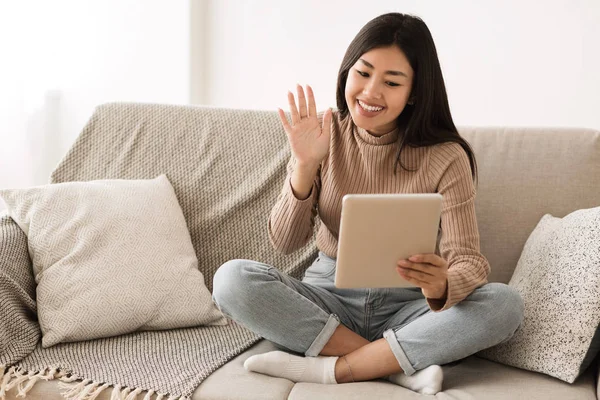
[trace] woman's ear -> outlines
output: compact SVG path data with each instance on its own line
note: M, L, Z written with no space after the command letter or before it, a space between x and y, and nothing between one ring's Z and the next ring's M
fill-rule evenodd
M415 104L415 97L410 97L407 103L407 104L412 106L413 105Z

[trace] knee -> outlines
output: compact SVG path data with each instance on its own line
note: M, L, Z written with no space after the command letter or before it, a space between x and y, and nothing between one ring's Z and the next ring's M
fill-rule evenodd
M234 292L236 287L241 287L244 283L245 268L247 264L247 260L236 260L238 259L228 261L220 266L217 270L213 278L213 301L219 306L226 301Z
M490 309L489 315L493 318L495 324L499 328L505 328L509 333L511 337L523 321L524 309L524 303L518 291L512 287L501 283L490 283L485 286L488 300L487 305Z
M245 301L243 297L250 291L253 282L263 274L260 273L262 270L260 265L256 265L257 263L250 260L235 259L228 261L220 266L213 277L213 289L212 298L214 303L223 311L223 307L229 308L229 305Z

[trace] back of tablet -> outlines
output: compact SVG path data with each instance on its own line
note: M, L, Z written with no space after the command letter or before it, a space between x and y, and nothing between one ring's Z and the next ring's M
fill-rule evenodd
M338 248L335 283L336 287L345 288L412 287L416 286L401 278L396 269L397 261L418 254L435 252L443 196L436 194L352 194L344 196L343 200Z

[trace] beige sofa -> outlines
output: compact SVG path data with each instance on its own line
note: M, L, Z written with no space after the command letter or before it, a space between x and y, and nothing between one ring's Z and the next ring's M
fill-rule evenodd
M479 181L476 205L483 254L487 256L492 266L491 281L508 283L526 239L544 213L563 216L574 210L600 205L600 132L583 129L548 128L463 127L459 131L473 146L479 166ZM571 399L583 400L600 399L600 387L598 383L598 360L572 385L542 374L506 366L477 357L471 357L444 367L445 378L442 391L434 397L441 399ZM304 399L417 399L426 397L384 381L365 382L339 385L295 384L287 380L246 372L241 365L248 356L274 349L273 343L263 340L221 367L200 384L194 393L193 399L221 400L228 399ZM211 109L211 115L218 115L218 124L225 124L234 117L251 127L245 134L262 135L272 148L272 158L260 160L265 165L278 164L279 177L267 183L273 202L284 177L284 165L289 153L283 131L259 130L262 125L273 127L278 125L276 112ZM112 105L99 108L103 113L118 112L121 107L129 107L126 116L129 125L144 126L148 116L160 107L160 112L173 120L173 135L184 135L195 131L181 120L200 122L208 109L202 107L138 105L132 113L130 106ZM26 397L34 399L60 399L57 380L36 383ZM114 125L103 127L97 119L93 130L110 136L121 128ZM241 161L255 157L255 149L247 148L239 156ZM208 140L218 147L219 136L197 140ZM110 391L105 391L97 399L110 399ZM11 400L15 399L15 392L11 390L6 397ZM228 131L232 135L241 133L239 128ZM66 158L78 156L71 151Z

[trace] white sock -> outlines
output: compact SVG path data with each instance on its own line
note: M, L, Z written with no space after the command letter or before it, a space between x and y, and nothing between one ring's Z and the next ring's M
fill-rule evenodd
M391 375L387 378L390 381L404 387L422 394L426 394L433 395L441 391L443 376L443 369L438 365L432 365L424 369L417 371L413 375L409 376L402 372L397 374Z
M244 363L244 368L248 371L252 371L272 376L285 378L295 382L307 382L327 384L336 384L335 375L335 365L338 357L327 357L323 356L313 357L305 357L297 356L281 351L272 351L266 353L250 356Z

